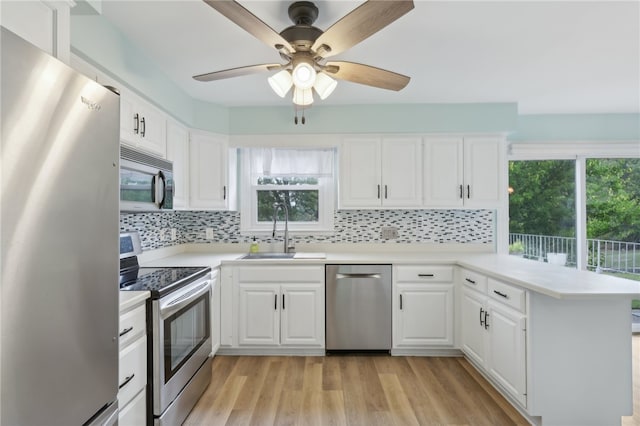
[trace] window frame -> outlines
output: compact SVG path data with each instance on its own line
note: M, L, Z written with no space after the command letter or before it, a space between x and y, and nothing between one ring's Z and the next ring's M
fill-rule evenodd
M640 158L640 141L528 141L524 142L512 141L509 145L509 153L507 157L507 166L510 161L545 160L575 160L575 168L576 190L575 198L576 202L576 266L577 270L587 270L588 262L587 238L586 179L586 160L592 158ZM509 223L508 199L505 213L497 226L505 230L499 241L499 253L508 253Z
M318 190L318 222L288 222L289 233L294 235L312 233L316 235L332 234L334 230L334 211L336 192L336 167L333 168L333 175L329 177L318 177L318 185L309 184L297 185L257 185L257 179L260 175L252 174L250 156L247 149L240 149L240 191L241 195L240 210L240 235L245 236L272 236L273 222L258 222L257 202L258 190ZM277 232L283 232L284 224L279 220L276 224ZM326 150L328 147L318 147L317 150ZM313 146L307 149L314 150ZM334 162L336 157L334 149Z

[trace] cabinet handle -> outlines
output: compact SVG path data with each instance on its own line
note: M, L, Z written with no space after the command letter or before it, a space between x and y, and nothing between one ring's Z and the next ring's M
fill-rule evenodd
M224 185L223 188L223 200L226 200L226 185Z
M132 326L130 327L125 329L121 332L119 333L119 337L121 337L132 331L135 328Z
M460 195L460 199L463 199L463 185L461 184L459 185Z
M485 312L483 308L480 308L480 325L483 326L484 326L483 313Z
M139 115L140 114L136 113L134 115L134 130L133 128L134 134L138 134L139 132Z
M485 330L489 328L488 320L487 319L489 316L488 311L485 311L484 320L484 326Z
M470 185L467 185L467 199L470 199Z
M379 183L377 186L377 198L380 199L381 197L381 187Z
M401 293L400 296L400 310L403 310L403 298Z
M476 285L476 281L473 280L469 278L465 278L465 281L474 285Z
M434 277L434 274L430 273L431 274L418 274L418 277L429 278Z
M119 387L117 388L121 389L125 386L135 377L135 373L132 373L130 376L126 377L123 383L119 385Z
M146 122L144 117L142 117L141 122L142 127L141 134L142 137L145 137L146 131Z
M496 290L494 290L494 293L506 299L509 299L508 295L504 293L500 292Z
M388 190L387 185L384 186L385 192L385 199L389 198L388 197Z
M274 310L277 310L277 305L278 295L276 295L278 294L274 295Z
M282 310L285 310L285 296L286 295L282 294Z

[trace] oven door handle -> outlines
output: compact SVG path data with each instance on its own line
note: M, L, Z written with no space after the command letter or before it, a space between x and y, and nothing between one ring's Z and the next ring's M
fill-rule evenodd
M204 294L210 291L210 281L206 280L196 287L192 288L173 297L160 305L160 316L164 319L181 309Z

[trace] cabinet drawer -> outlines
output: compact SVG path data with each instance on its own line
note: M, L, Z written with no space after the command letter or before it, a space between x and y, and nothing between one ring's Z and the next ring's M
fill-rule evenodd
M396 269L396 282L411 282L413 283L420 282L428 283L431 282L449 282L453 281L453 267L445 266L398 266Z
M119 324L119 346L120 350L126 347L129 343L146 334L146 307L144 304L132 310L120 315Z
M461 274L461 279L463 283L467 286L476 290L485 294L487 290L487 277L479 273L472 271L462 269Z
M237 269L238 279L239 282L279 283L285 283L290 282L294 283L313 282L313 283L324 282L324 278L323 267L301 267L257 266L255 267L242 267Z
M119 405L124 406L131 401L136 394L145 388L147 382L146 353L146 336L143 336L121 351L119 357L119 376L118 383L119 387L118 396Z
M119 412L118 426L138 426L146 424L146 391L144 390L138 393L126 406L121 408Z
M491 298L499 301L521 312L525 312L525 290L510 285L493 279L488 279L488 293Z

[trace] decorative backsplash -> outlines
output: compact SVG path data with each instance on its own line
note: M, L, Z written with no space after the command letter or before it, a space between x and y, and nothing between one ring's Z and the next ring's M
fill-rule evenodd
M339 210L334 212L334 232L317 235L311 234L306 235L294 234L292 237L295 243L380 243L387 242L381 236L381 228L392 226L398 228L398 238L390 241L401 243L468 243L493 244L495 231L494 211L490 210ZM240 236L240 213L227 211L169 211L165 212L120 213L120 231L138 231L141 236L143 251L185 243L250 243L252 235ZM282 231L274 239L259 237L262 242L282 241ZM213 228L213 239L206 239L206 228ZM176 240L171 240L171 228L176 229Z

